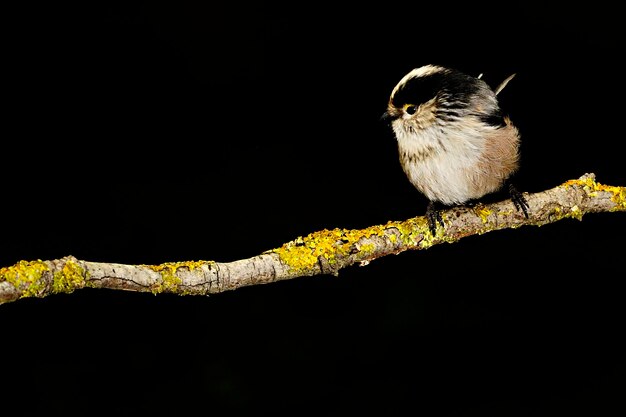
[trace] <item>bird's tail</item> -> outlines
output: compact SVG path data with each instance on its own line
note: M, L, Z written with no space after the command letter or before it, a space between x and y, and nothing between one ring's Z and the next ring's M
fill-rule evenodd
M516 73L514 73L508 77L500 83L496 89L494 91L496 95L505 88L506 85L515 77Z

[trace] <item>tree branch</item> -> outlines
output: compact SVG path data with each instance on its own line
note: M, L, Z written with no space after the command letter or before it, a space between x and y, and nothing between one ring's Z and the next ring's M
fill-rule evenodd
M267 283L299 277L326 274L337 275L340 269L356 264L363 266L380 257L409 250L425 249L440 243L453 243L464 237L509 228L515 228L526 225L544 225L568 218L581 219L587 213L626 211L626 187L604 185L596 182L594 174L586 174L578 179L569 181L546 191L525 195L531 210L528 220L516 210L510 200L487 205L480 204L472 207L455 207L442 212L446 229L439 227L435 237L429 233L427 220L421 216L402 221L393 221L359 230L338 229L318 231L286 243L280 247L251 258L225 263L210 261L192 261L168 263L157 265L132 265L83 261L70 256L55 260L21 261L12 266L0 268L0 304L26 297L42 297L57 293L68 293L84 287L185 295L210 295L247 286Z

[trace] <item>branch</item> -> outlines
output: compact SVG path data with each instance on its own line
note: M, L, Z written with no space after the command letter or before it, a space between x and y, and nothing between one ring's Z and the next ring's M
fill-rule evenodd
M578 179L568 181L550 190L526 195L530 208L528 220L516 210L510 200L487 205L480 204L472 207L454 207L442 212L446 229L439 227L435 237L429 233L427 220L421 216L402 221L393 221L359 230L338 229L317 231L254 257L227 263L208 261L171 262L158 265L132 265L83 261L70 256L55 260L21 261L12 266L0 268L0 304L26 297L42 297L57 293L69 293L85 287L184 295L210 295L247 286L268 283L300 277L327 274L337 275L340 269L356 264L363 266L380 257L409 250L425 249L440 243L453 243L464 237L509 228L531 225L540 226L568 218L581 219L587 213L626 211L626 187L604 185L596 182L594 174L586 174Z

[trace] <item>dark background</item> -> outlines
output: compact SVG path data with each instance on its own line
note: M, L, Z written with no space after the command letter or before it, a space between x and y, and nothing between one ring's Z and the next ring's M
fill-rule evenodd
M601 2L550 10L526 1L494 6L482 3L389 2L342 9L338 4L282 5L203 2L24 3L7 9L3 62L4 133L0 146L1 226L0 267L23 260L55 259L68 255L91 261L144 264L203 259L224 262L250 257L322 228L360 228L423 214L426 202L401 173L392 132L379 120L394 84L410 69L432 62L483 76L493 86L515 71L517 76L500 95L501 103L522 132L522 167L515 181L523 191L540 191L592 171L603 184L625 186L623 116L623 14ZM338 277L319 276L242 289L210 297L183 297L85 289L72 294L21 300L0 306L2 405L32 415L57 412L66 414L295 415L311 412L324 416L358 414L452 416L623 415L625 410L624 273L624 213L601 213L546 226L507 230L374 261L368 267L343 269Z

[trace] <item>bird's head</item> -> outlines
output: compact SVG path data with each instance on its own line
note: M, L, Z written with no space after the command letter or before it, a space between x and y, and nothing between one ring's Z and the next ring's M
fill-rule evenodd
M479 78L470 76L456 70L434 65L426 65L412 70L403 77L392 90L386 111L383 115L383 119L389 121L396 132L411 133L431 127L447 128L452 124L462 122L466 117L499 114L498 104L494 93L486 83Z

